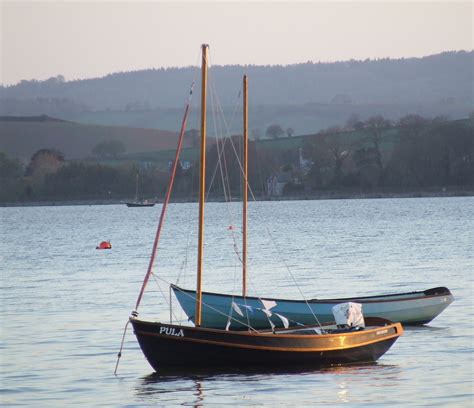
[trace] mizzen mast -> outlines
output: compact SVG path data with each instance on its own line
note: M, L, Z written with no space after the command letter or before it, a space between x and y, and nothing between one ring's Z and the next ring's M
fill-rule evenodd
M242 217L242 234L243 238L242 245L242 296L246 297L246 284L247 250L247 212L248 190L248 82L247 75L244 75L243 80L243 169L244 177L242 197L243 202Z
M206 160L206 115L207 81L207 64L208 44L202 44L201 91L201 136L200 159L200 178L199 201L199 219L198 242L197 278L196 297L196 307L195 326L198 327L201 325L202 309L202 276L203 254L204 222L205 192Z

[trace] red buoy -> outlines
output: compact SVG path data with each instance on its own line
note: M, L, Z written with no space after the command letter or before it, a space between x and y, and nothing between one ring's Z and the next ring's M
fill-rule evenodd
M98 249L111 249L112 247L111 243L109 242L111 241L103 241L95 248Z

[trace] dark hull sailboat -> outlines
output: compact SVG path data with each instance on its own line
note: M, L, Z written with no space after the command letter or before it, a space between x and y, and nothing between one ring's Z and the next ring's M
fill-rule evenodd
M403 332L402 324L383 321L376 325L364 328L364 323L345 328L316 326L308 326L296 329L256 331L249 325L246 331L233 331L226 328L210 329L202 327L202 309L205 304L202 298L202 280L204 241L204 229L206 142L206 121L207 45L202 45L201 123L199 214L197 278L195 323L196 327L145 321L138 318L138 310L145 288L150 277L166 210L175 177L189 106L188 102L183 120L174 163L160 218L149 264L136 305L135 310L129 320L133 327L135 335L146 358L155 370L166 367L183 366L194 366L206 367L211 365L244 367L254 365L285 365L308 364L315 366L373 362L385 353ZM243 89L244 101L244 179L243 244L242 257L245 295L246 244L247 166L247 79L244 75ZM274 304L270 302L265 307L264 312L269 318ZM289 322L284 316L276 314L282 321Z
M126 203L127 207L153 207L155 204L155 202L128 202Z
M136 176L136 184L135 201L130 202L126 202L127 207L135 208L138 207L153 207L155 204L155 202L144 199L139 198L139 174L137 171Z
M314 329L307 327L303 329L271 332L248 332L219 330L143 321L131 316L130 320L141 348L150 365L156 370L164 367L177 366L217 366L236 365L241 366L264 365L301 365L324 366L357 363L374 362L385 353L403 332L401 324L397 323L376 327L369 327L360 331L337 332L326 334L315 334Z

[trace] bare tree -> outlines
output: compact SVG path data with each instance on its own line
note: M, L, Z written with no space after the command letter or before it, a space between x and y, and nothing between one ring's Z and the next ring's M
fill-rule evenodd
M364 126L369 132L369 137L375 151L376 157L376 164L379 168L382 174L384 167L382 159L381 144L382 134L385 129L389 128L392 124L390 120L386 119L381 115L377 115L369 118L365 121Z
M284 135L285 132L281 126L277 124L271 124L266 130L266 136L271 138L276 139Z

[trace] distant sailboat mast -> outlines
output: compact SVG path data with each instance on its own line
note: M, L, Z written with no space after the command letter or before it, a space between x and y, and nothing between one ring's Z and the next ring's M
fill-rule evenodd
M136 177L136 187L135 202L138 202L138 188L139 178L139 174L137 170Z

